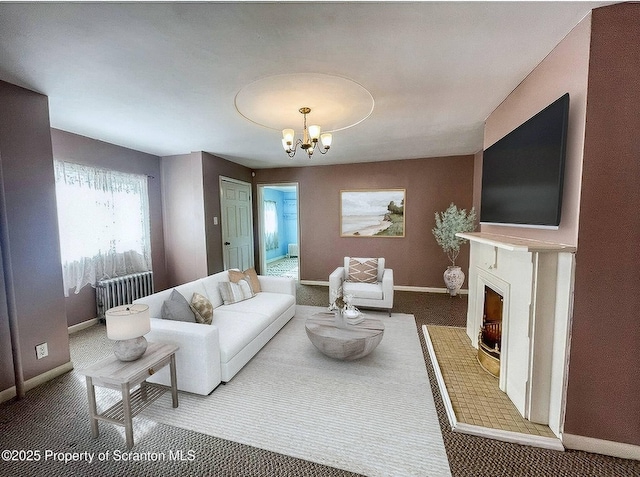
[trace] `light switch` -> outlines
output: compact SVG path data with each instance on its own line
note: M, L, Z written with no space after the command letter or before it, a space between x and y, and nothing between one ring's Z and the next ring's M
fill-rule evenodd
M214 225L218 225L218 217L213 217L213 223Z

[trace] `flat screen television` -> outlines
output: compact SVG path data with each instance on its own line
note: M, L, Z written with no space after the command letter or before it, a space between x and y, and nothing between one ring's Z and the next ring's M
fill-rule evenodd
M569 105L569 94L567 93L485 150L483 156L481 203L480 223L557 229L560 223L562 202Z

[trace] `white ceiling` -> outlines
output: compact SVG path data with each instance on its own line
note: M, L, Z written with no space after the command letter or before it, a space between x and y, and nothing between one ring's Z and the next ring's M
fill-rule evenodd
M161 156L205 151L252 168L376 161L467 154L481 150L484 120L525 77L592 8L613 2L475 2L357 3L88 3L0 3L0 78L48 95L52 127ZM365 87L375 99L373 114L357 126L335 133L329 154L308 159L300 153L292 160L283 153L280 134L246 120L234 107L234 97L244 87L262 78L285 73L319 73L345 77ZM302 122L290 126L299 130Z

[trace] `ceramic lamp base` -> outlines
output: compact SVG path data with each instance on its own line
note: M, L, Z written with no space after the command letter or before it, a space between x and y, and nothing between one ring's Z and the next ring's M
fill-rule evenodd
M114 347L114 355L121 361L127 362L136 360L143 356L147 348L148 343L145 337L141 335L141 337L134 338L127 340L120 340L115 342Z

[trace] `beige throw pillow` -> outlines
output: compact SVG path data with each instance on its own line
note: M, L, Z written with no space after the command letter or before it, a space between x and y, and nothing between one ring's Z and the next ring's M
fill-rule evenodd
M204 324L211 324L213 316L213 306L208 298L196 292L192 297L190 306L195 316L196 322Z
M237 269L229 269L228 272L229 280L233 283L237 283L238 281L246 278L244 273Z
M237 283L241 280L247 280L251 286L252 290L254 294L261 292L260 283L256 272L254 268L250 268L242 272L238 270L233 269L228 271L230 281L233 283Z
M249 268L251 269L248 269L243 272L245 276L248 280L252 288L253 293L257 293L261 292L261 288L257 273L254 268Z
M378 269L378 259L369 259L365 261L361 261L350 257L348 276L347 281L365 283L377 283Z

